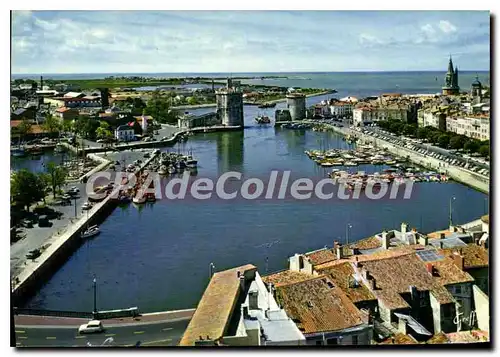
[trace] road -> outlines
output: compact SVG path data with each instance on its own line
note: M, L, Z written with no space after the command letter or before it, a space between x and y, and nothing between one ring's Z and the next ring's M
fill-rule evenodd
M55 210L63 213L61 219L51 220L53 227L39 227L35 224L33 228L24 228L22 231L26 234L25 238L18 241L10 246L11 277L17 275L25 265L26 260L26 254L30 251L49 244L58 233L62 234L69 226L71 221L75 219L75 200L71 200L71 205L65 206L52 206ZM80 183L71 183L63 186L63 191L70 187L75 186L79 188L80 192L76 200L76 219L80 218L84 212L81 208L83 204L87 199L85 185Z
M111 337L114 341L105 345L114 346L133 346L139 341L142 346L174 346L178 344L189 322L189 319L179 319L175 320L144 323L110 325L106 325L106 320L102 321L105 328L104 332L97 334L90 334L80 335L78 332L78 326L15 326L16 343L16 347L89 347L88 342L93 346L101 346L105 340Z

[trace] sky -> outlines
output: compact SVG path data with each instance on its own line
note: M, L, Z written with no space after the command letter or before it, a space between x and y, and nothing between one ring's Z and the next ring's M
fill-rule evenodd
M490 70L490 19L488 11L12 11L11 69L13 74L88 73L251 72L390 71L446 70L449 54L461 70Z

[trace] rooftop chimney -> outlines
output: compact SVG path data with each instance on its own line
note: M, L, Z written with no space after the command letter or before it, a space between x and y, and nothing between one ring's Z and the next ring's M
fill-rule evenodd
M407 333L407 324L406 320L400 317L398 321L398 332L399 332L406 335Z
M433 275L433 264L431 263L427 263L426 265L426 269L429 274L432 275Z
M404 221L402 224L401 222L401 234L403 235L407 233L407 225Z
M428 244L428 236L426 235L421 235L419 238L419 244L424 245L422 246L427 246Z
M376 280L373 276L370 281L369 279L370 283L370 286L372 290L376 290L377 288L376 284Z
M460 253L456 252L455 251L453 255L454 263L462 270L464 270L464 258Z
M390 238L388 237L388 233L384 230L382 233L382 242L383 248L387 250L388 249L390 248Z
M342 259L344 258L343 255L343 246L340 244L338 244L336 248L336 254L338 259Z
M244 275L239 275L239 277L240 287L243 292L245 291L245 279Z

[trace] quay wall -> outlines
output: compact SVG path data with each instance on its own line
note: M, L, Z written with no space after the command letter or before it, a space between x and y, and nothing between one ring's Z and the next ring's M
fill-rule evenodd
M11 297L15 306L22 305L29 297L33 295L68 258L82 243L81 232L91 225L101 223L113 210L116 206L116 201L111 199L110 195L96 205L89 211L88 217L84 215L74 223L59 237L32 263L23 270L17 277L18 281L14 282Z

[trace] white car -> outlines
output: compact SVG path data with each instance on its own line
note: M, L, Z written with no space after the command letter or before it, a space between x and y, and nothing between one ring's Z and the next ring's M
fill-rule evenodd
M86 324L81 325L78 329L79 334L92 333L99 333L104 331L104 328L101 321L97 320L93 320L91 321L90 321Z

